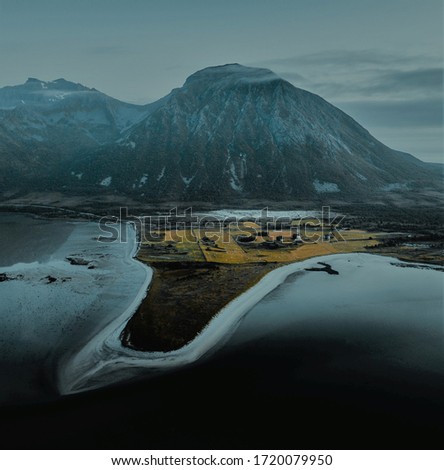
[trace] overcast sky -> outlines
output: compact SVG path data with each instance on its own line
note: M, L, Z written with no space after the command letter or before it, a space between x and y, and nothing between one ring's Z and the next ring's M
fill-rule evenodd
M443 149L442 127L443 121L443 0L68 0L0 0L0 51L1 63L0 86L22 83L29 77L51 80L62 77L100 90L121 100L139 103L151 102L168 93L171 89L182 85L188 75L207 66L236 62L246 65L268 67L297 86L319 94L351 115L388 146L411 153L425 161L442 161Z

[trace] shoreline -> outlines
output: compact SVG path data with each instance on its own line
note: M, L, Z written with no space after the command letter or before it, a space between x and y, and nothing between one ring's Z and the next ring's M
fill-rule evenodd
M138 261L135 257L138 251L140 244L137 235L137 231L132 223L128 223L128 227L134 231L134 236L129 238L133 244L126 260L131 263L136 263L142 266L145 273L145 277L143 283L127 308L98 332L76 350L65 356L59 363L57 384L59 392L63 395L69 394L69 390L74 389L77 383L93 376L97 370L97 367L92 367L91 363L95 363L97 356L103 353L111 352L117 345L108 343L114 339L113 334L129 321L134 314L140 304L148 293L152 278L153 270L147 265ZM103 346L103 352L100 350Z
M33 218L48 220L68 220L84 222L100 219L102 215L61 207L39 204L0 204L0 213L9 214L20 214L35 217ZM49 211L55 212L53 214L47 212Z
M135 225L128 221L125 225L130 231L127 243L130 243L120 262L124 271L135 264L144 270L143 281L136 295L132 293L124 310L117 313L113 320L97 321L95 326L83 340L79 337L74 347L62 355L56 363L56 387L62 395L71 394L113 385L190 364L215 351L228 341L238 324L249 310L268 294L284 282L289 275L299 271L304 275L304 270L313 266L318 262L326 261L340 257L370 256L377 255L389 261L408 263L427 264L421 261L408 260L388 254L363 252L357 253L339 253L316 256L276 267L262 277L257 283L245 290L240 292L212 317L202 330L189 342L181 348L165 352L146 352L125 347L120 336L150 290L154 271L149 265L135 258L141 245ZM82 224L88 222L71 220L70 222ZM108 290L108 296L113 291Z
M137 251L132 230L127 244L97 243L97 237L100 233L98 223L72 220L42 220L34 215L2 213L3 246L9 248L3 250L0 262L3 281L0 285L2 302L0 306L2 331L0 337L5 376L1 381L0 399L2 403L29 403L45 401L48 396L60 396L57 384L67 358L74 354L133 302L151 268L128 261ZM72 258L80 261L73 263Z
M154 375L188 365L212 354L219 349L228 341L247 312L266 296L281 285L291 275L299 271L304 276L307 272L305 268L309 268L319 260L334 263L335 258L344 257L354 258L372 257L376 256L369 253L340 253L315 257L281 266L264 275L254 286L241 293L218 312L194 339L179 349L166 352L147 352L131 349L122 344L120 337L127 323L134 313L138 306L148 292L149 282L146 291L140 294L126 311L90 340L83 348L73 355L68 366L71 370L82 371L74 380L67 380L66 373L59 382L59 390L64 395L74 394ZM388 262L400 262L397 258L382 256Z

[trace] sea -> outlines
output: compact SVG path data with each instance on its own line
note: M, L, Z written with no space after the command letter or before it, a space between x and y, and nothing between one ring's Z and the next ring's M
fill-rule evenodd
M443 269L437 266L399 261L393 258L358 253L334 255L300 262L276 287L257 296L257 301L197 360L150 375L148 359L128 381L90 391L61 397L54 371L111 323L139 294L151 274L137 262L131 261L134 246L97 246L96 229L92 223L37 219L29 216L4 214L0 215L1 272L25 277L0 283L1 414L0 424L5 448L53 448L236 449L439 448L444 430L444 352ZM73 256L88 260L95 268L71 265L65 259ZM324 267L318 263L328 263L336 274L312 269ZM46 275L58 278L49 284Z

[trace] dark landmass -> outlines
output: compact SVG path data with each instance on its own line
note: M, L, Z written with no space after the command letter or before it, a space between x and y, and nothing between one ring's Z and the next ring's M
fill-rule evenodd
M411 191L406 193L391 192L384 194L384 198L347 203L327 194L319 194L316 198L286 199L276 200L265 198L247 199L240 196L227 201L217 203L196 198L185 201L169 199L154 202L143 200L118 193L105 195L73 195L61 192L38 192L26 193L0 203L0 211L32 213L43 217L94 220L106 215L119 216L121 207L128 208L129 213L136 216L162 213L167 214L173 207L181 211L191 207L196 211L203 212L222 209L256 209L260 210L266 207L270 210L321 210L323 206L329 206L332 211L339 212L353 218L355 223L377 227L385 227L390 231L395 226L434 228L444 229L444 197L441 191L425 196Z
M374 246L367 246L368 253L384 256L388 256L397 258L402 261L420 263L424 263L440 265L444 265L444 240L441 238L427 237L415 238L406 240L402 238L395 240L386 241Z
M71 265L88 266L90 263L90 261L80 258L71 257L67 257L66 259Z
M237 265L196 262L172 262L164 263L150 263L154 270L154 276L147 296L122 333L122 340L124 345L135 349L147 351L168 351L178 349L192 340L224 306L241 293L254 285L267 273L277 266L273 263L265 263Z
M392 265L403 268L410 268L426 270L432 270L442 272L444 272L444 268L436 266L437 267L432 266L419 264L403 263L391 263Z
M333 269L332 269L331 265L326 263L320 262L316 263L323 266L323 268L305 268L305 271L315 271L326 272L331 275L339 275L339 272Z
M57 278L54 277L50 275L49 275L44 278L45 279L47 280L47 284L49 284L53 283L57 281Z
M4 282L14 280L21 280L23 279L23 275L21 274L17 274L19 275L12 276L6 273L0 273L0 282Z

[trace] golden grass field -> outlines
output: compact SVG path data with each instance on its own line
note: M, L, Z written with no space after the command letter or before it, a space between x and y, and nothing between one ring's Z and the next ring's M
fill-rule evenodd
M239 244L236 239L239 235L251 233L252 229L258 229L257 225L251 222L247 222L240 227L231 227L223 230L205 229L167 230L162 232L162 241L144 242L139 253L139 258L145 262L168 261L202 262L226 264L240 264L264 262L275 263L287 263L302 260L313 257L336 253L346 253L366 251L366 246L373 246L378 244L377 237L382 234L367 232L363 230L355 230L341 231L339 235L335 232L331 242L322 240L322 232L318 230L306 230L302 237L312 241L295 246L290 244L282 248L274 249L260 248L259 244L265 240L272 241L281 236L287 242L291 240L292 230L270 230L267 237L257 237L253 245ZM210 239L213 243L204 243L204 237Z

